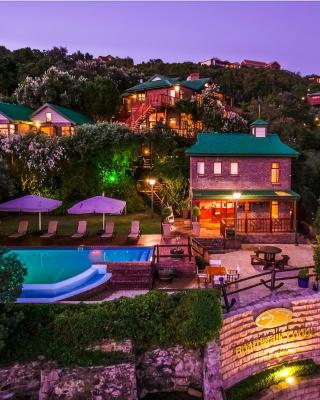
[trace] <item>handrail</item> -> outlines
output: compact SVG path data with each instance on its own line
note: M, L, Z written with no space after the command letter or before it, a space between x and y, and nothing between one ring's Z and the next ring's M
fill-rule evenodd
M280 271L275 268L271 270L235 281L231 282L225 282L223 277L219 278L221 291L225 303L225 307L228 313L237 301L233 297L229 303L228 295L229 296L254 288L263 285L272 291L284 285L284 282L280 282L277 286L276 282L289 280L290 279L297 279L298 275L290 276L286 276L276 277L276 274L282 272L298 271L304 269L314 269L314 266L306 266L302 267L294 267L288 268L283 271ZM270 279L266 280L260 279L260 282L254 284L246 287L227 292L227 288L232 285L251 280L259 278L266 275L270 275ZM317 276L313 273L308 276Z
M170 254L160 254L160 248L170 248L168 249L175 248L187 248L188 250L188 254L181 254L179 258L189 258L189 261L193 260L192 259L192 251L190 238L188 238L188 243L184 244L177 244L179 245L173 244L167 244L163 245L159 244L155 245L156 251L156 257L158 264L160 260L160 258L170 258L173 256Z

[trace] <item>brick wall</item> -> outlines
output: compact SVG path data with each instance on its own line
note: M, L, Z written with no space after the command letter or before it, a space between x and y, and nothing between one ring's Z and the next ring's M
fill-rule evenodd
M223 328L220 335L221 347L221 353L220 358L221 366L220 370L224 388L227 388L248 377L269 367L280 364L283 362L292 362L296 360L311 358L319 363L320 359L320 294L316 294L312 296L295 299L284 299L276 303L271 301L244 308L242 312L239 310L230 315L225 318ZM257 315L266 310L275 307L289 307L293 312L293 317L291 322L286 326L276 329L287 332L281 340L272 340L272 336L277 333L275 329L263 329L257 326L255 322ZM271 338L269 342L256 347L255 342L263 336ZM243 351L239 354L239 346L244 345L251 346L251 342L252 346L247 353ZM298 333L303 329L309 333L304 336Z
M243 190L250 189L273 190L287 190L291 188L291 159L287 158L257 157L190 157L190 177L191 187L195 189L222 189ZM275 185L271 184L271 166L272 162L280 162L280 183ZM214 162L222 162L222 174L218 176L213 175L213 166ZM234 176L230 176L230 162L238 162L238 175ZM202 177L197 175L197 162L205 162L205 173Z
M292 385L289 385L284 382L278 385L274 385L259 396L257 400L320 400L320 377L316 376L315 377L302 379L296 379L296 383Z

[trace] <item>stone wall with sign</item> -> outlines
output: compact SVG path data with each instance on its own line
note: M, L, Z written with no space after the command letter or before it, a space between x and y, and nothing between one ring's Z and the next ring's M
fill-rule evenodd
M291 362L301 359L312 358L316 363L320 363L320 295L271 301L244 308L242 311L238 310L230 314L225 318L220 337L221 350L220 359L220 369L223 388L227 388L248 377L269 367L285 362ZM279 325L271 328L258 326L256 320L264 311L271 310L277 307L285 308L292 311L292 319L279 321ZM267 314L266 318L273 319L272 313Z

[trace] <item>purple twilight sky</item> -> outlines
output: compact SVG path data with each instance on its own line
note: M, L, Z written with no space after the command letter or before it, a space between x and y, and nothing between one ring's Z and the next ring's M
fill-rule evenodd
M12 49L29 46L33 48L47 49L53 46L65 46L71 51L79 50L97 55L131 56L137 63L152 58L160 58L167 62L191 60L195 62L215 56L232 61L240 61L245 58L267 61L277 60L284 68L304 74L320 73L320 52L317 44L320 40L319 20L320 16L320 2L165 2L1 2L0 7L1 20L0 29L0 44Z

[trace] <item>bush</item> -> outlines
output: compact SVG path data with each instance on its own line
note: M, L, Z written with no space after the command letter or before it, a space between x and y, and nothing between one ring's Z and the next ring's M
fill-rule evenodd
M23 319L17 322L15 331L6 337L5 345L0 353L0 358L4 361L22 361L34 359L40 354L49 359L58 361L62 365L77 365L91 364L107 356L87 352L89 346L103 339L123 340L128 338L133 341L136 351L151 349L157 347L178 344L188 347L198 347L213 339L218 335L222 322L222 317L219 299L213 290L194 291L172 295L157 291L150 291L145 295L132 298L122 298L114 301L97 304L79 304L75 305L49 304L36 304L32 305L20 304L5 306L6 318L12 318L15 312L23 313Z
M195 255L195 261L197 266L199 270L203 270L205 268L206 264L205 260L204 259L201 255Z
M24 266L19 260L16 254L8 254L8 250L4 248L0 248L0 303L5 303L14 302L20 295L22 289L24 278L27 272L27 270Z
M302 361L286 364L272 368L249 377L230 388L226 392L227 400L247 400L251 398L254 399L259 392L270 387L271 386L285 380L285 378L280 372L286 369L288 373L288 375L298 377L309 376L319 372L319 367L311 360L304 360Z

